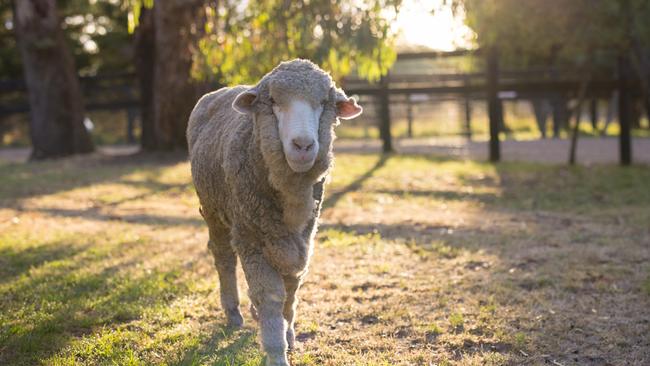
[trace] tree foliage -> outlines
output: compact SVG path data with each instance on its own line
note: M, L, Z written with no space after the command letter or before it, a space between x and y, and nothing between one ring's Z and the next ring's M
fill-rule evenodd
M394 47L395 35L391 33L390 24L399 9L400 0L376 0L368 2L359 2L347 0L327 1L298 1L268 0L250 1L244 5L237 1L226 0L209 10L206 25L206 35L200 40L195 58L193 74L197 78L235 83L252 83L281 61L296 57L308 58L330 71L336 79L355 71L363 78L375 80L386 73L396 58Z
M649 47L650 38L650 0L624 0L620 1L600 0L451 0L457 6L463 6L466 16L466 23L477 33L477 41L480 47L498 46L507 63L522 66L546 65L552 63L570 65L582 65L588 61L595 66L611 65L617 54L635 48L640 49Z

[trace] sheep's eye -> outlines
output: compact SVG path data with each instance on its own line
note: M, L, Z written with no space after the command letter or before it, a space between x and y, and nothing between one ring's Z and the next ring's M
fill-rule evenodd
M270 104L272 104L272 105L276 104L276 103L274 99L275 98L270 97L269 100Z

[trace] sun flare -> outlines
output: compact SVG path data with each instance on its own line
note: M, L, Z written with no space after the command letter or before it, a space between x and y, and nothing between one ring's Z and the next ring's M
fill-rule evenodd
M407 47L422 46L441 51L449 51L461 48L472 48L475 35L473 31L464 24L464 15L461 10L458 14L454 14L450 6L442 4L442 0L426 1L406 0L402 5L394 26L396 31L399 32L398 41L398 47Z

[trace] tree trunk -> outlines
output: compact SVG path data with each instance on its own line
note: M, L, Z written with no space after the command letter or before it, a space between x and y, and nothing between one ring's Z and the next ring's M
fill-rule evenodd
M84 109L80 86L71 52L68 48L58 18L55 0L15 0L13 4L15 30L21 52L25 78L30 100L30 132L33 148L31 159L40 159L64 156L79 153L87 153L95 150L89 134L84 125Z
M141 139L141 147L145 150L155 150L157 145L154 121L154 108L153 104L154 92L155 41L155 24L153 14L153 10L142 7L140 12L139 23L134 35L135 51L135 64L139 80L140 92Z
M153 9L155 25L155 47L154 92L153 100L156 143L156 148L163 150L186 149L187 145L185 134L189 116L196 102L204 88L191 80L192 52L192 47L196 39L203 28L204 16L200 13L205 11L201 5L204 0L158 0Z

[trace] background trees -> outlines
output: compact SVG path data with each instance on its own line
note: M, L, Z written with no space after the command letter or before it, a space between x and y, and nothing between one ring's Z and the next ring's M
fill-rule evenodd
M51 97L38 97L65 112L36 112L46 107L32 99L34 157L49 157L93 150L87 131L81 127L84 115L82 97L76 75L136 72L140 82L142 122L141 140L143 148L150 150L185 149L184 132L188 116L198 97L206 91L223 85L254 81L282 60L295 57L309 58L329 69L337 79L355 70L363 77L375 80L388 69L395 59L394 38L389 23L397 14L401 0L378 0L360 3L351 0L302 2L283 1L251 1L243 5L236 1L176 0L163 1L145 0L65 0L59 1L30 0L23 2L36 8L56 9L59 13L39 30L13 19L12 5L0 4L0 16L3 21L0 31L0 78L16 78L23 70L28 79L28 89L43 94L47 87L65 91ZM32 46L23 47L22 60L18 56L14 35L26 45L38 37L34 32L51 35L56 42L52 45L50 58L59 60L57 66L50 62L51 69L70 70L56 75L61 81L51 83L44 73L48 68L38 64L42 56L35 57ZM13 3L22 6L22 0Z
M650 25L647 21L650 17L650 3L646 0L626 0L618 1L596 0L531 0L527 1L507 0L451 0L453 5L464 10L467 24L477 33L477 45L482 48L498 47L500 55L500 60L506 68L540 67L550 69L574 70L585 78L615 78L623 61L623 67L629 68L641 85L642 94L638 98L650 113ZM560 125L566 126L568 116L566 99L559 95L551 100L555 124L555 133ZM631 106L638 126L639 116L636 106Z
M221 85L253 82L283 60L296 57L308 58L331 70L335 77L341 77L355 70L363 77L374 79L385 73L395 60L394 35L390 33L390 17L397 13L400 0L378 0L365 4L357 4L351 1L326 2L252 1L243 6L237 1L210 2L203 0L183 1L130 1L130 19L135 30L137 43L138 68L141 79L144 117L143 130L143 147L147 149L184 149L186 143L184 133L189 114L198 97L209 89L215 89ZM147 70L153 70L153 84L147 81L151 76Z
M61 29L55 0L24 0L14 2L14 24L20 50L26 84L28 89L31 109L30 132L33 147L31 159L40 159L93 151L93 145L87 130L84 126L84 108L75 64Z
M396 55L394 48L395 35L391 31L391 22L397 14L401 0L375 0L365 2L343 1L250 1L244 8L236 1L224 1L209 12L206 27L207 32L198 45L199 52L195 61L194 75L201 78L227 80L232 83L253 82L283 60L295 57L309 58L331 72L338 79L354 70L362 77L377 81L394 62Z

